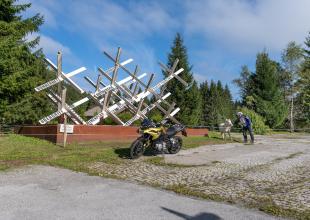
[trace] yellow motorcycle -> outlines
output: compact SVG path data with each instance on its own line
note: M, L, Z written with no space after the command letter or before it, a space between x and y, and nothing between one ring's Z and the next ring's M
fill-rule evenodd
M152 120L148 119L144 119L141 124L140 129L139 127L138 131L142 135L136 139L132 144L130 148L130 157L133 159L139 158L144 152L146 148L150 147L154 150L159 153L166 153L175 154L179 152L182 146L182 138L175 135L180 132L181 132L183 136L187 136L186 130L184 125L180 124L174 124L172 125L169 119L164 120L161 124L155 124Z

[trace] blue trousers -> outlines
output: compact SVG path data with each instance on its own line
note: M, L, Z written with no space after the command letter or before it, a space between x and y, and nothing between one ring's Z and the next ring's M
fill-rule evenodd
M244 143L247 143L247 131L249 131L249 134L251 138L251 143L254 143L254 137L253 130L251 126L246 126L242 128L243 135L244 139Z

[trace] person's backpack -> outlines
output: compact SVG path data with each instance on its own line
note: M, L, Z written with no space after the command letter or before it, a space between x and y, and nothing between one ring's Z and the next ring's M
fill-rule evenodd
M251 121L249 117L247 116L243 117L245 118L245 125L246 127L250 127L251 125Z

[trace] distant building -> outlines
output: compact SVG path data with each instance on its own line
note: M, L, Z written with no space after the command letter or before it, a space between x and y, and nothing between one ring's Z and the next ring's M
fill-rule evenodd
M96 106L88 110L84 113L84 116L89 117L91 117L89 118L93 117L101 112L103 110L98 106Z

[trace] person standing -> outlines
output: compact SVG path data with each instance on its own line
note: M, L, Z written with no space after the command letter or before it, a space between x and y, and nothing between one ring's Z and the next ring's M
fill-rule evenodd
M251 138L251 144L255 143L254 142L254 136L253 132L252 125L250 118L242 113L243 112L239 112L238 111L237 116L239 123L240 126L241 124L243 134L244 142L245 143L247 143L247 131L248 131Z

